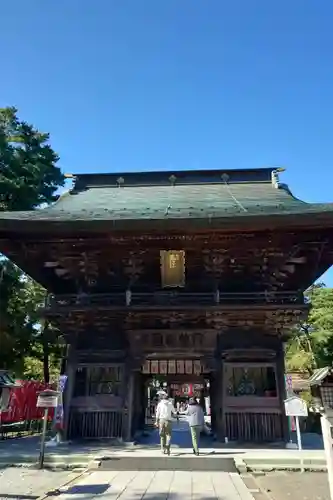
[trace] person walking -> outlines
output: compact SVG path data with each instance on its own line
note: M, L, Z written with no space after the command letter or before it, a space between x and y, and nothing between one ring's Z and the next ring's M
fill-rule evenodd
M193 453L197 456L199 455L199 445L200 435L202 430L204 426L204 413L202 408L195 399L191 398L186 412L190 429L193 449Z
M176 411L172 402L168 398L168 396L165 392L160 394L161 399L157 406L156 413L156 421L155 425L159 428L160 441L162 453L170 455L170 446L172 434L172 414L176 414Z

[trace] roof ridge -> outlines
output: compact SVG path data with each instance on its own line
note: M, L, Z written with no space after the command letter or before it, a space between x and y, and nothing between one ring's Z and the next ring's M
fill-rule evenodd
M105 187L114 187L145 186L178 185L223 184L226 177L229 184L249 183L254 184L266 183L268 184L272 182L272 172L278 170L275 168L259 168L257 169L225 169L203 170L156 171L138 172L76 174L75 177L74 191L80 191L92 187L102 186Z

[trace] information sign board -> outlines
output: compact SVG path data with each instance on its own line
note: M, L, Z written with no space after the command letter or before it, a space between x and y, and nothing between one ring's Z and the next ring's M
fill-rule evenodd
M285 407L285 412L286 416L301 417L307 417L308 415L308 410L306 402L300 398L296 396L292 396L284 401Z
M58 396L56 395L45 395L41 394L38 396L37 403L37 407L42 408L56 408L58 404Z

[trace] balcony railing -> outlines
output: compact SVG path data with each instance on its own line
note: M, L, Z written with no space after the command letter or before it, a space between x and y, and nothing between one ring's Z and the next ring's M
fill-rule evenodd
M199 305L206 306L229 305L252 305L271 304L282 305L286 304L305 305L303 294L298 292L278 292L240 293L202 292L166 291L148 292L144 293L127 291L123 292L103 294L77 294L49 296L45 306L46 310L57 310L68 307L75 310L85 309L93 307L107 308L112 307L157 307L180 306L195 306Z

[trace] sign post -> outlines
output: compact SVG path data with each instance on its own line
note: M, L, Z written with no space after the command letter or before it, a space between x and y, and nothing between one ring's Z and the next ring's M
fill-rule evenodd
M63 396L68 378L67 375L60 375L58 383L58 390L59 394L58 395L57 406L54 413L54 420L55 438L55 443L61 442L63 438L64 414Z
M294 395L293 391L292 382L292 378L290 374L285 374L285 384L286 394L286 398L288 398ZM288 420L289 440L289 447L292 447L291 433L293 429L293 418L288 416Z
M327 465L328 480L329 486L330 496L331 500L333 500L333 455L332 438L331 431L332 423L331 425L332 418L330 415L322 414L320 420L321 420L321 424L323 440L325 454Z
M296 396L291 396L284 401L285 406L285 410L286 416L291 417L295 417L296 427L297 445L299 450L302 451L302 444L300 428L299 421L299 417L308 417L308 410L306 402L300 398ZM304 468L303 459L302 453L301 452L300 460L300 464L301 472L304 472Z
M52 408L57 408L58 401L58 397L59 393L55 391L51 390L46 390L41 392L38 396L37 403L37 408L44 408L43 426L42 431L41 444L39 458L39 468L42 469L44 464L46 434L49 409Z

